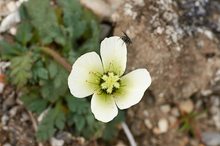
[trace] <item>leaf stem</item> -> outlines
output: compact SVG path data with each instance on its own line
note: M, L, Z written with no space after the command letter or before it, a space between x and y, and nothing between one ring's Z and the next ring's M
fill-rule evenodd
M72 64L70 64L66 61L67 60L63 58L59 53L52 49L48 47L42 47L41 50L46 54L52 57L53 57L53 59L61 65L69 72L71 72L71 67L72 69L71 65Z

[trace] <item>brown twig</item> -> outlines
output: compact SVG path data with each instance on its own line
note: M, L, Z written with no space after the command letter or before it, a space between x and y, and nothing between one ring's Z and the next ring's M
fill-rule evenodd
M54 58L55 62L56 61L61 65L68 71L70 72L72 67L71 66L61 55L54 50L48 47L42 47L41 50L46 54Z
M36 125L38 125L36 120L31 112L26 109L28 114L30 118L35 132L37 132L37 130L38 126ZM44 145L40 142L38 142L38 146L42 146Z

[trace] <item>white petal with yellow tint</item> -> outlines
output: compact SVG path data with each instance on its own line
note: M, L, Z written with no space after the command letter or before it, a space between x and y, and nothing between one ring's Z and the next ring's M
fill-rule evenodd
M117 116L118 112L118 110L116 105L112 96L104 93L95 93L92 98L91 101L91 108L92 112L97 120L104 122L108 122L112 120L113 118Z
M114 98L117 105L120 109L125 109L130 107L138 103L142 98L146 89L150 86L151 82L151 78L149 72L145 69L138 69L129 73L121 78L121 84L119 90L114 94Z
M68 78L68 84L71 94L76 97L81 98L88 96L92 94L97 90L99 89L99 87L100 77L103 72L103 68L102 65L101 60L98 54L94 52L89 52L91 53L87 53L78 58L73 65L72 68L71 72Z
M120 37L116 36L112 37L106 38L101 42L101 46L100 51L103 64L105 73L106 72L113 72L120 76L124 73L126 67L127 57L127 48L125 43Z

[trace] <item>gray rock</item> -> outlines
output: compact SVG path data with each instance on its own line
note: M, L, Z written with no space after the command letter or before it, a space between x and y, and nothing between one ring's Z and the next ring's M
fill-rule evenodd
M202 139L206 145L211 146L216 146L220 145L220 132L204 132L206 133L202 133Z
M64 144L64 140L60 140L53 137L50 139L50 142L51 146L63 146Z

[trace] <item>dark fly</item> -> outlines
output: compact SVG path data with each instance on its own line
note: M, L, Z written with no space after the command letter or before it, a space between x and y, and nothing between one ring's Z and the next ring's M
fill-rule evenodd
M128 35L124 32L122 33L125 35L121 36L121 39L128 45L130 45L132 42Z

